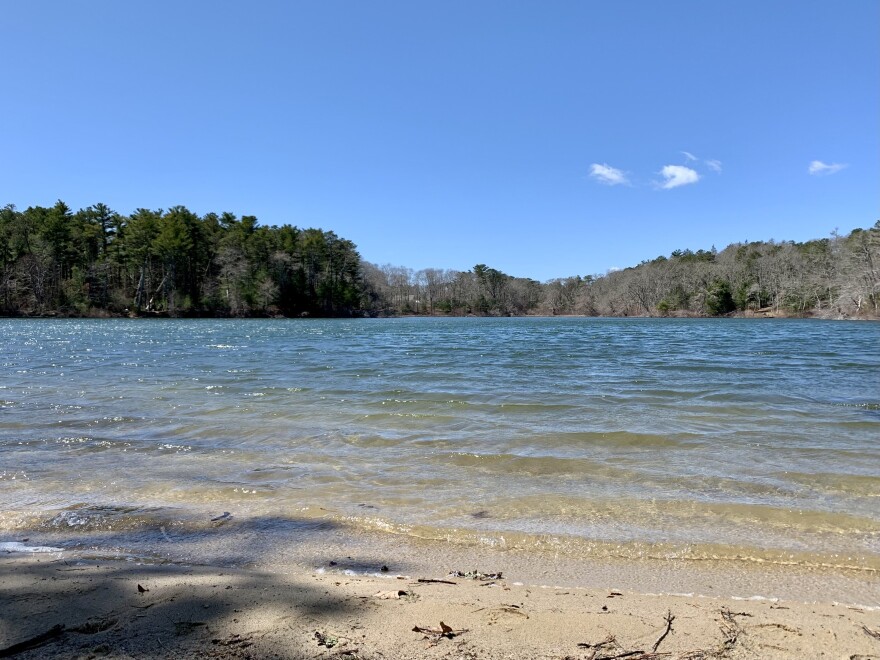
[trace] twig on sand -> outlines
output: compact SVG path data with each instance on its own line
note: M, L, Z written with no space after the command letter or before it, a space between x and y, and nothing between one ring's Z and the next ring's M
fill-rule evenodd
M616 660L629 657L637 656L642 657L645 655L643 651L639 650L634 650L632 651L624 651L615 655L607 656L601 656L601 660ZM595 659L599 660L599 658Z
M613 636L609 636L604 640L593 644L584 642L585 643L578 643L578 647L582 648L591 649L599 649L605 646L610 645L616 645L616 638Z
M420 578L416 581L419 583L424 583L457 585L459 583L452 581L440 579Z
M443 638L451 639L464 633L468 632L468 629L463 629L455 630L440 620L440 624L438 628L421 626L415 626L411 631L423 634L427 638L432 640L431 646L435 645Z
M725 607L721 609L721 615L723 622L720 627L724 637L722 647L723 652L729 651L736 645L740 635L744 632L742 628L735 618L737 616L751 617L752 615L746 612L733 612L728 608Z
M593 650L588 660L621 660L625 658L632 660L653 660L669 656L669 653L658 653L657 649L664 640L673 630L672 624L676 617L668 610L664 620L666 624L664 631L654 644L650 653L640 649L627 650L619 644L614 636L609 636L605 639L596 643L579 643L578 647Z
M645 651L639 650L626 650L619 644L614 636L608 636L607 638L599 642L593 644L587 643L578 643L579 648L593 649L593 653L589 656L589 660L615 660L637 656L643 656Z
M655 643L652 649L652 653L656 653L660 645L669 633L673 631L672 623L675 619L675 617L669 609L665 618L666 624L666 628L662 634Z

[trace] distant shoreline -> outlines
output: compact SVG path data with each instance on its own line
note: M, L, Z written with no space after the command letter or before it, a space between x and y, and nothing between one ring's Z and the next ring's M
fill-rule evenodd
M27 319L37 320L42 319L156 319L160 320L176 319L253 320L280 320L387 319L417 318L432 319L475 318L569 318L592 319L772 319L799 320L842 321L880 321L880 316L868 315L822 315L813 313L795 314L784 312L769 312L765 313L739 312L720 316L702 315L694 313L673 313L661 315L601 315L559 314L555 315L535 314L516 315L512 314L497 315L487 314L433 314L359 315L335 316L303 315L294 316L268 315L228 316L214 315L153 313L129 314L112 314L103 309L94 314L79 314L63 312L39 314L0 315L0 319L10 320Z
M524 316L539 315L720 317L736 314L763 316L880 317L880 224L805 242L769 241L733 243L722 249L679 249L626 268L559 277L541 282L479 263L466 270L380 265L365 260L353 242L323 229L260 225L256 216L208 213L201 216L183 206L121 215L102 203L75 211L59 200L53 207L30 207L20 212L13 204L0 209L0 243L6 246L0 259L0 313L41 316L104 317L163 315L189 317L344 317L418 315Z

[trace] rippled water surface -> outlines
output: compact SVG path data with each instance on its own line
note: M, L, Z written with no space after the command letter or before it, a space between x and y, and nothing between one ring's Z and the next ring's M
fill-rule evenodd
M871 323L753 320L569 319L455 319L368 320L0 320L0 537L31 529L63 530L72 537L98 530L157 529L206 521L227 511L238 520L260 520L269 532L274 521L331 522L462 543L541 548L582 555L746 558L880 569L880 325Z

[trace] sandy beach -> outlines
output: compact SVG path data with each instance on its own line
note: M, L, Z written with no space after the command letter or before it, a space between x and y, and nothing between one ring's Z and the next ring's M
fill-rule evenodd
M299 566L287 570L158 564L67 557L62 554L3 554L0 561L0 657L33 658L361 658L614 659L707 658L880 658L880 610L871 606L793 599L751 599L691 594L653 594L617 588L613 570L609 570L607 586L567 587L521 581L516 574L454 574L442 569L401 574L393 570L350 570L343 559L312 570ZM700 570L705 581L724 577L710 568ZM499 554L486 553L485 562L505 563Z

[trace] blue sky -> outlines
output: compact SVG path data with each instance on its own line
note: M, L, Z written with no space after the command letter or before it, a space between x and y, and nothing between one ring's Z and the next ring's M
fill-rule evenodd
M8 0L0 3L3 49L0 72L4 100L0 105L0 204L52 205L59 197L76 209L101 201L120 212L182 204L199 213L228 211L256 215L262 223L322 227L354 241L366 261L466 270L479 263L538 280L628 266L678 248L707 248L744 240L803 240L872 225L880 216L880 4L874 0L815 1L479 1L149 2Z

